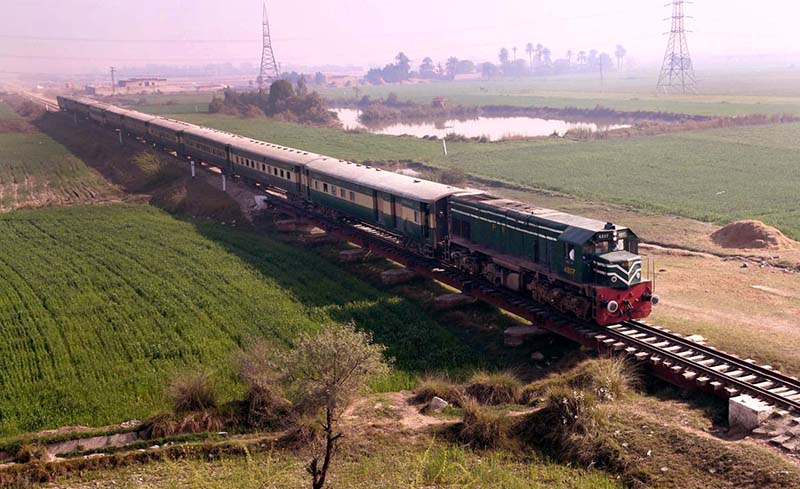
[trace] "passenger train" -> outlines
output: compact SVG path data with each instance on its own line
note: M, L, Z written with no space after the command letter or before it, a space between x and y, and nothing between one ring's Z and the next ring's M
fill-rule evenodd
M651 281L644 280L637 235L629 228L492 196L481 191L469 190L386 171L382 169L270 143L166 118L150 115L85 98L60 96L57 101L62 110L175 152L179 158L201 161L220 168L227 175L237 175L255 181L327 215L361 223L393 235L403 248L423 256L435 258L475 276L526 295L561 311L600 325L608 325L647 317L658 300Z

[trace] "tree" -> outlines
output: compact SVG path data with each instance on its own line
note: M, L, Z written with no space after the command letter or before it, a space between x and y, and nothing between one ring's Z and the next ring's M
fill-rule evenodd
M318 72L315 74L315 78L314 80L316 85L322 85L326 83L327 81L326 77L322 72Z
M301 97L307 96L308 90L305 75L301 75L298 79L296 83L296 94Z
M458 69L459 60L455 57L449 57L446 63L446 68L448 76L451 80L454 79Z
M577 61L579 64L583 64L586 63L586 52L584 51L579 51L578 55L577 56Z
M542 55L544 47L542 44L537 44L535 48L536 57L537 61L537 65L542 63Z
M496 77L501 73L497 66L489 62L485 62L480 65L480 68L482 76L487 79L491 79Z
M574 54L572 50L568 50L566 54L568 61L568 62L571 66L572 62L572 58Z
M407 80L408 74L410 70L410 60L403 52L399 52L395 58L396 65L404 75L405 74Z
M531 71L533 68L533 58L534 48L533 44L529 42L526 46L526 53L528 54L529 58L530 65Z
M617 59L617 67L618 69L622 67L623 60L627 53L626 49L621 45L617 45L616 48L615 52L615 56Z
M498 57L501 64L502 65L506 65L509 61L509 54L508 50L505 47L501 49Z
M546 66L550 66L552 64L551 55L551 51L550 49L545 47L542 52L543 57L543 61Z
M344 435L336 429L341 414L354 397L365 390L370 381L388 371L388 364L384 359L385 347L374 343L370 333L357 330L354 324L327 324L317 335L301 334L296 346L282 358L281 363L292 391L298 393L295 405L304 406L311 412L323 413L322 425L325 435L324 455L314 454L307 470L312 478L312 489L321 489L324 485L337 442Z
M513 49L513 60L516 61L517 57L517 47L515 46L511 49Z
M424 78L433 78L435 75L435 66L432 59L429 57L425 57L422 62L419 68L420 76Z
M274 114L286 110L291 99L295 98L295 91L290 82L286 80L281 79L273 82L270 86L268 101L268 105L269 113Z

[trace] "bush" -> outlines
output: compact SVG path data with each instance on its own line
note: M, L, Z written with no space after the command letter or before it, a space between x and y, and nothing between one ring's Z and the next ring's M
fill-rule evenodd
M508 419L505 413L493 412L483 407L475 400L467 398L462 401L464 413L462 421L458 427L458 440L475 448L497 448L506 440L508 431Z
M264 341L258 341L240 354L237 360L240 380L248 387L246 398L246 421L249 426L258 428L273 427L285 423L292 406L284 395L281 375L276 365L272 364L272 359L276 358L273 347Z
M217 407L217 400L216 385L209 373L204 371L196 372L182 375L175 378L169 388L168 393L173 402L173 408L176 413L186 413L211 409Z
M522 385L520 381L512 374L508 372L496 372L492 373L482 372L478 372L471 377L469 385L466 388L466 393L477 401L482 404L494 405L515 403L520 396Z
M414 395L410 400L417 404L427 404L435 397L440 397L451 404L459 406L464 396L462 389L453 383L448 378L439 376L427 376L420 381L417 387L414 391Z
M158 415L152 417L144 423L144 430L150 439L156 439L163 438L180 434L192 433L219 432L223 430L226 424L226 419L216 407L204 410L191 412L181 415L170 413Z
M48 452L46 447L38 444L29 444L27 443L20 446L16 452L14 458L17 463L26 463L38 461L48 461Z
M587 360L563 374L527 385L523 389L519 399L520 403L529 404L534 403L543 395L547 394L549 390L556 388L564 388L589 392L601 402L609 402L623 397L631 390L639 386L639 380L631 364L621 357L607 357Z
M321 442L325 435L322 424L318 418L311 416L303 416L295 421L290 429L277 440L277 445L281 448L293 449L296 450L315 446Z
M439 178L440 182L447 185L459 185L464 183L466 179L466 176L463 170L459 168L453 168L449 169L446 169L441 172Z
M596 467L622 473L627 471L627 463L619 445L609 433L606 416L598 400L592 393L561 386L549 390L544 408L526 417L519 425L519 430L528 441L536 445L543 451L565 462L576 463L584 467Z

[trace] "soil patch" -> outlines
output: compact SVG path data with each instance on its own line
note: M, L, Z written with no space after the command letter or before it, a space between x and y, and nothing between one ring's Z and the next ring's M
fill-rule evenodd
M712 240L717 244L724 248L732 248L747 249L751 248L760 249L784 249L794 247L795 243L790 239L786 237L777 229L755 220L747 220L732 223L718 230L711 235Z

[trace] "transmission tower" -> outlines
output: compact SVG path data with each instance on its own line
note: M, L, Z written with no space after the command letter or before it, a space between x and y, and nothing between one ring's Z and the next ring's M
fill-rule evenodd
M669 34L669 39L660 74L657 85L657 92L665 94L680 93L696 93L696 81L686 38L684 8L685 0L672 0L671 30Z
M266 2L263 5L263 44L260 71L259 75L257 79L259 90L261 90L265 82L272 78L278 78L280 75L277 63L272 46L267 13Z

